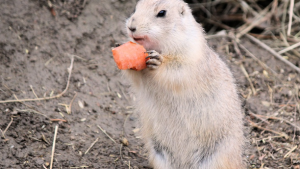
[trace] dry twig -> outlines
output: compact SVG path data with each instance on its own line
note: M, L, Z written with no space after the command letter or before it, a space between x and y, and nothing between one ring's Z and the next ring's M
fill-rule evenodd
M259 129L271 132L285 138L286 139L290 138L289 137L286 133L276 131L262 127L255 123L249 120L248 121L250 124L252 126Z
M120 147L120 156L121 160L123 160L122 153L123 144L121 144Z
M57 135L58 125L56 125L55 128L55 130L53 142L52 151L51 158L50 169L52 169L53 163L54 154L55 150L56 139Z
M68 69L69 74L66 87L62 93L61 91L61 93L54 96L41 98L29 99L24 99L8 100L0 101L0 103L4 103L19 102L37 101L44 100L48 100L58 98L64 95L68 89L70 81L71 75L71 74L73 67L74 58L75 57L71 56L71 64L69 68Z
M108 133L98 125L96 126L108 137L110 138L109 139L113 141L113 142L117 144L115 140L110 136L109 137Z
M249 113L252 117L253 116L258 119L261 120L261 121L267 123L265 124L270 124L267 120L267 119L261 117L261 116L251 112Z
M294 49L295 48L300 46L300 42L297 43L282 50L277 53L281 54Z
M65 106L65 107L67 114L71 114L73 101L74 101L77 95L77 91L76 93L73 97L69 105L65 104L63 104L59 103L59 105Z
M89 166L81 166L79 167L70 167L70 169L74 169L85 168L89 168Z
M278 75L274 70L269 67L263 62L260 60L253 54L248 50L247 51L247 47L246 49L242 44L238 43L239 47L244 51L245 51L248 56L252 57L252 59L253 59L261 66L266 70L267 70L272 73L276 78Z
M240 27L238 29L236 37L239 38L246 34L247 33L253 28L261 23L265 21L271 17L273 13L271 12L268 13L269 9L271 6L271 4L267 7L262 11L261 11L259 15L255 17L253 22L251 22L249 26L248 25L247 27L248 23L246 23ZM277 0L276 0L272 3L275 4L276 4Z
M93 147L96 142L98 142L99 138L97 138L86 151L84 154L87 154L92 147Z
M50 121L55 122L67 122L67 120L61 119L50 119Z
M293 14L294 4L294 0L290 0L290 4L289 15L289 20L287 34L289 37L291 34L291 30L292 22Z
M253 84L249 76L249 75L244 67L242 63L241 62L240 67L243 73L247 79L250 85L253 95L256 95L256 89L255 89Z
M288 157L298 146L297 145L293 147L288 153L284 155L284 158Z
M48 169L47 168L44 164L42 165L44 169Z
M292 50L292 51L296 56L300 57L300 53L297 51L292 49L296 48L298 43L300 44L300 42L297 43L291 46L290 45L287 40L285 36L281 33L280 32L280 36L283 41L283 42L286 46L286 48L278 52L280 54L284 53L290 50Z
M38 97L33 88L31 84L30 87L32 91L36 98L38 98Z
M283 62L295 70L299 73L300 73L300 68L296 66L287 60L285 59L279 54L274 50L268 46L264 43L254 37L250 35L246 34L246 38L247 37L254 42L258 44L265 49L275 56L275 57Z
M25 110L15 109L20 112L34 113L41 115L47 118L48 118L48 116L35 110L31 109L23 109Z
M250 113L250 114L259 119L263 121L266 121L261 119L261 118L275 120L282 121L294 127L295 128L300 131L300 127L295 124L292 123L287 120L286 120L282 118L271 116L257 115L259 114Z
M2 133L2 130L1 130L3 138L5 139L5 134L8 129L12 123L13 121L13 117L11 117L11 120L4 131Z
M283 105L283 106L273 113L274 115L281 111L282 110L289 105L289 104L293 99L293 97L291 97L287 103Z

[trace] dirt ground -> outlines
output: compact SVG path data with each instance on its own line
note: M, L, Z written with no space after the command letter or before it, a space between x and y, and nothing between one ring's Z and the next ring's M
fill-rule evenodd
M132 96L128 92L128 83L121 75L112 58L111 47L118 42L122 43L127 41L124 23L126 19L134 9L135 0L78 0L68 1L60 0L52 1L52 9L46 0L1 0L0 9L0 100L8 102L0 103L0 127L1 131L0 144L0 168L6 169L33 168L50 168L52 148L56 125L57 131L53 168L150 168L147 161L146 152L140 139L138 117L131 105ZM231 40L225 37L209 37L209 44L218 52L231 68L237 81L245 112L245 129L249 142L245 157L249 168L300 168L300 137L299 100L300 76L288 66L260 47L243 37L240 43L261 60L261 64L244 52L237 53ZM298 67L300 64L300 59L296 57L289 57L290 61ZM26 101L21 99L35 99L44 98L38 101ZM72 64L72 71L67 70ZM70 60L74 57L74 63ZM265 68L263 64L271 69Z

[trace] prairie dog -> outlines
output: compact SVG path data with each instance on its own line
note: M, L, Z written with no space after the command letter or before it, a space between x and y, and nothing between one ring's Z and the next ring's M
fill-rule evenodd
M142 126L142 135L149 154L149 160L154 169L241 169L245 168L242 157L245 138L243 134L243 115L234 79L229 69L226 65L212 49L208 47L203 29L195 20L188 5L183 0L139 0L135 11L126 22L126 29L131 40L144 46L149 53L146 69L140 71L130 70L123 71L131 79L133 91L137 99L135 107L139 113Z

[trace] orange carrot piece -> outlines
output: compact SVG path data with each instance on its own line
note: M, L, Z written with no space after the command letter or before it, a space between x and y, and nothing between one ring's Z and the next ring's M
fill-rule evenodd
M112 49L113 57L119 69L131 69L138 70L138 71L146 68L146 57L149 55L146 53L146 49L143 46L129 41L129 42L126 43L118 47Z

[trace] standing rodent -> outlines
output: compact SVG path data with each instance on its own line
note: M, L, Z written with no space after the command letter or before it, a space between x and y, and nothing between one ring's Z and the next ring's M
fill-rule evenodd
M196 22L187 4L181 0L139 0L135 11L126 22L128 33L132 40L144 46L149 53L146 69L140 71L126 70L125 74L131 79L133 91L136 97L136 108L140 115L142 127L142 135L149 154L149 160L155 169L241 169L245 168L242 157L245 138L243 132L243 115L234 79L228 67L208 45L204 36L203 28Z

